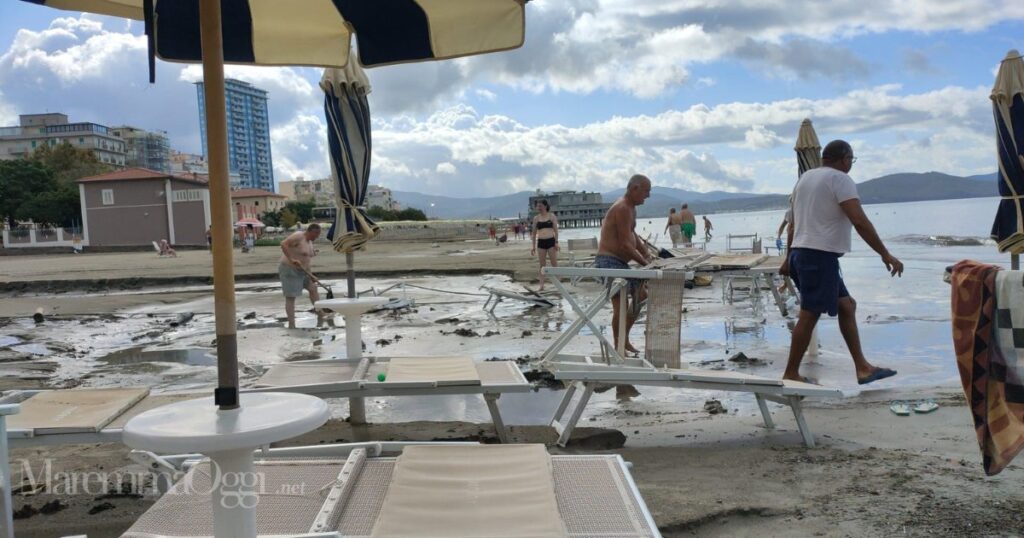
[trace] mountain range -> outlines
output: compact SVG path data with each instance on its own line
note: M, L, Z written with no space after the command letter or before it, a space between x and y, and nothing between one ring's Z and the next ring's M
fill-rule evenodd
M864 204L889 203L998 196L995 173L963 177L936 172L920 173L898 173L875 178L858 184L858 191ZM699 192L675 188L654 186L649 199L638 210L638 217L662 216L672 207L678 207L685 201L696 214L779 209L787 205L788 194L727 193L723 191ZM403 206L422 209L430 218L453 219L478 219L527 216L529 199L535 193L527 191L492 197L460 198L434 195L405 191L392 191L392 197ZM604 201L610 202L621 196L624 189L602 193Z

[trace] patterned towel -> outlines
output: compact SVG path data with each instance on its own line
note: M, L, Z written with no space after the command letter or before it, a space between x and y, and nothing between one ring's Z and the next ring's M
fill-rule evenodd
M986 474L995 476L1024 448L1024 352L1024 277L1020 272L1000 272L998 267L971 261L962 261L952 268L952 289L953 339L960 374L966 396L971 409Z

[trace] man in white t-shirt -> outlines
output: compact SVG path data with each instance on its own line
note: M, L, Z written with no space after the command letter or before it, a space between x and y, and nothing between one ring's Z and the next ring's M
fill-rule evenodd
M783 379L807 381L799 372L799 366L809 344L814 327L822 314L839 317L839 327L853 359L859 384L865 384L896 375L896 370L872 366L863 355L856 320L856 303L846 289L839 267L839 257L851 250L851 230L855 228L864 241L880 256L891 276L902 276L903 264L889 253L862 208L854 181L847 175L856 159L851 146L846 141L836 140L826 145L822 156L823 166L806 172L799 178L793 193L792 215L787 244L787 258L780 273L791 275L801 294L801 308L798 321L793 331L789 358Z

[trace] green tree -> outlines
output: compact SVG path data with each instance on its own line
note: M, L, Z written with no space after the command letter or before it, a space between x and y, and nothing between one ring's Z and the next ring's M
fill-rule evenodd
M19 160L0 160L0 216L6 220L9 228L14 228L17 224L15 219L29 219L34 217L24 215L23 207L40 194L56 190L56 183L50 170L38 163L20 158Z
M428 220L426 214L420 209L410 207L399 211L396 213L397 220L420 221L424 221Z
M74 181L83 177L101 174L111 171L113 167L98 160L94 153L85 149L78 149L65 142L52 146L45 144L37 148L28 158L33 161L44 166L50 170L59 184L66 184L73 185Z
M310 222L313 218L313 210L315 206L314 202L310 201L290 201L285 204L285 209L289 209L297 218L300 222Z
M267 211L261 215L260 219L265 225L273 227L277 227L281 226L281 216L280 212L276 211Z
M290 208L286 206L280 213L280 224L284 227L289 229L296 225L299 221L298 217Z
M396 215L394 211L385 209L379 206L371 206L367 211L367 215L371 218L377 221L390 221L397 220Z
M67 227L81 222L80 200L78 189L69 185L58 185L55 189L38 193L21 206L17 212L18 219L31 220L35 223L55 227Z

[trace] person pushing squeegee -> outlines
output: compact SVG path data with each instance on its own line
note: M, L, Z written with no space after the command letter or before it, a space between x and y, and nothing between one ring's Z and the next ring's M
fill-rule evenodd
M319 298L317 291L317 285L324 287L328 292L327 298L333 298L333 291L327 286L321 283L309 270L312 258L315 254L314 241L319 237L321 230L319 224L313 223L308 226L306 230L293 233L281 242L282 255L279 265L279 276L285 301L285 307L289 329L295 329L295 299L302 296L303 288L309 293L310 300L314 307L316 302ZM323 312L317 311L317 327L321 326L324 320Z

